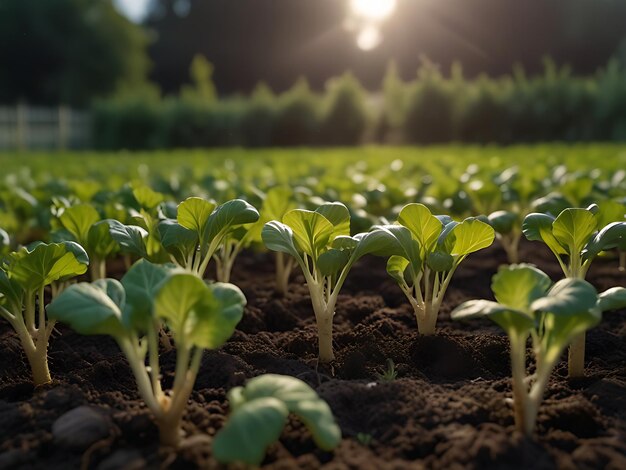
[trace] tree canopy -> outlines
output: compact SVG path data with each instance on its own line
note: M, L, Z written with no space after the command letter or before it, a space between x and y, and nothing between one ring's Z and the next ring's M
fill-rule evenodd
M110 0L1 0L0 5L0 72L0 103L13 103L21 101L38 104L54 104L63 103L77 106L86 105L94 98L109 95L119 87L127 88L143 84L148 71L149 61L146 52L148 37L145 31L119 14Z

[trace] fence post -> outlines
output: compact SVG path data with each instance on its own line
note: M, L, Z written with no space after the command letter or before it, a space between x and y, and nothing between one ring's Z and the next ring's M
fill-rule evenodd
M28 113L28 109L26 104L21 102L17 104L16 111L16 148L22 151L28 149L28 121L27 117Z
M59 105L58 112L58 144L59 150L65 150L68 145L70 116L71 110L63 105Z

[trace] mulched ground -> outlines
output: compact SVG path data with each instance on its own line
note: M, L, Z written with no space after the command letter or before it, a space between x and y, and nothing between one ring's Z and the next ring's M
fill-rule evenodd
M540 412L536 439L527 439L514 432L512 412L505 399L511 396L507 337L490 321L450 322L449 310L469 298L490 298L490 278L505 258L498 245L472 256L458 269L443 305L436 337L418 336L413 313L400 291L385 273L383 260L369 257L354 268L340 296L335 319L335 362L332 367L317 367L315 322L302 275L293 275L292 290L283 300L273 295L273 261L269 254L245 254L240 257L233 278L249 299L244 318L231 340L219 350L206 352L183 424L188 436L213 435L223 424L228 411L226 390L264 372L294 375L310 383L330 405L343 432L343 442L333 454L317 450L303 426L295 420L290 421L279 443L270 447L263 467L275 469L369 469L542 468L626 469L626 311L606 313L601 325L587 334L587 377L574 381L567 381L565 360L555 369ZM205 439L190 438L176 455L158 450L157 430L138 396L130 370L115 343L107 337L82 337L63 327L51 341L50 365L54 383L34 391L18 342L5 321L0 327L0 468L72 469L81 467L100 469L178 468L219 468ZM111 421L111 435L85 450L54 444L50 427L60 415L80 405L94 405ZM598 259L587 277L600 290L626 283L626 274L618 272L616 260ZM558 280L559 268L541 244L522 244L522 259L532 261ZM399 374L394 382L381 382L377 376L385 370L387 358L394 360ZM175 352L163 353L164 384L171 383Z

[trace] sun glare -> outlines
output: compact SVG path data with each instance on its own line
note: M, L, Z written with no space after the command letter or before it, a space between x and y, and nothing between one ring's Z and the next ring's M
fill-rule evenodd
M382 39L380 32L375 26L369 26L359 32L356 39L357 45L360 49L366 51L371 50L377 47L381 43Z
M351 8L355 15L365 18L380 21L392 14L396 6L396 0L351 0Z

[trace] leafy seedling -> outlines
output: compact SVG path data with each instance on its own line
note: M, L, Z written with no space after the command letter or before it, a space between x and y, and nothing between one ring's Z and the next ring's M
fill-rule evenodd
M285 425L289 414L293 414L301 420L310 432L317 446L324 451L332 451L341 442L341 431L335 422L331 409L325 401L321 399L313 389L304 382L293 377L274 374L265 374L249 380L245 387L236 387L229 391L228 396L231 412L229 419L216 436L213 445L213 454L218 461L224 463L239 462L250 465L260 465L269 445L277 441Z
M345 205L336 202L321 205L314 211L297 209L287 212L281 221L273 221L266 223L262 231L262 238L266 247L271 250L285 253L292 256L303 272L309 291L318 329L319 360L324 363L334 360L332 341L333 318L338 295L351 268L358 259L367 253L389 255L390 241L378 232L366 232L350 237L350 215Z
M92 281L106 277L106 260L116 254L119 249L119 245L110 235L108 222L102 219L97 210L89 204L80 204L60 209L57 215L63 228L53 233L53 240L58 241L75 241L83 247L89 256L90 263L89 267L90 275Z
M598 206L594 204L586 208L568 208L562 211L556 218L549 214L537 213L529 214L523 221L523 232L528 240L544 242L555 256L566 277L571 278L584 279L593 260L603 251L617 248L621 250L626 250L626 222L613 222L601 227ZM585 335L583 330L580 336L573 341L569 351L568 371L569 377L580 377L584 375Z
M286 213L296 208L296 204L293 201L293 192L291 188L287 187L276 187L269 190L264 197L260 213L260 219L249 229L249 242L262 242L261 234L265 224L273 220L281 220ZM294 266L295 260L292 256L287 256L281 251L277 251L275 263L276 271L276 277L275 290L278 295L283 296L286 294L291 273Z
M81 246L73 242L46 244L41 242L30 248L23 248L8 255L0 272L0 316L9 322L18 335L32 372L33 382L36 386L49 383L51 379L48 364L47 354L49 339L55 324L54 319L46 318L44 291L46 286L52 286L52 296L54 297L76 276L86 272L89 264L88 256Z
M521 221L519 215L513 211L499 210L492 213L488 216L489 223L494 229L496 237L499 241L504 249L507 256L508 262L514 264L519 262L519 244L522 234Z
M155 417L162 445L176 447L180 442L182 417L200 366L203 350L217 348L228 340L242 316L246 299L235 285L220 283L208 284L193 274L140 260L120 280L107 279L70 286L48 306L50 317L67 324L79 333L88 335L105 334L113 337L125 355L135 378L140 395ZM161 383L158 344L158 334L162 324L166 324L173 336L177 352L173 385L169 393L163 391Z
M398 373L393 360L389 358L386 363L386 367L382 373L376 373L377 379L381 382L391 382L396 380Z
M574 338L600 322L602 311L626 307L626 289L620 287L608 290L598 295L594 287L586 281L576 278L566 278L553 285L549 277L537 268L524 264L502 267L492 280L492 288L496 301L474 300L464 302L451 313L451 317L456 320L477 317L488 317L503 328L509 337L512 373L514 414L516 429L530 436L535 428L538 412L551 372L559 360L563 351ZM529 335L532 341L532 349L535 365L535 373L526 376L526 343Z
M178 207L176 220L167 219L159 224L159 230L163 246L169 254L172 261L185 269L202 277L211 259L215 259L217 264L217 274L218 280L229 279L233 264L236 257L246 243L246 233L250 224L255 223L259 218L259 213L253 206L241 199L234 199L226 202L216 207L211 201L196 197L190 197L181 203Z
M494 230L490 225L475 218L469 218L459 223L446 216L434 216L427 207L422 204L411 203L407 205L399 212L398 225L379 226L374 230L395 247L387 263L387 271L397 283L413 307L420 334L429 335L434 334L438 315L445 293L454 273L462 261L470 254L490 246L495 238Z

